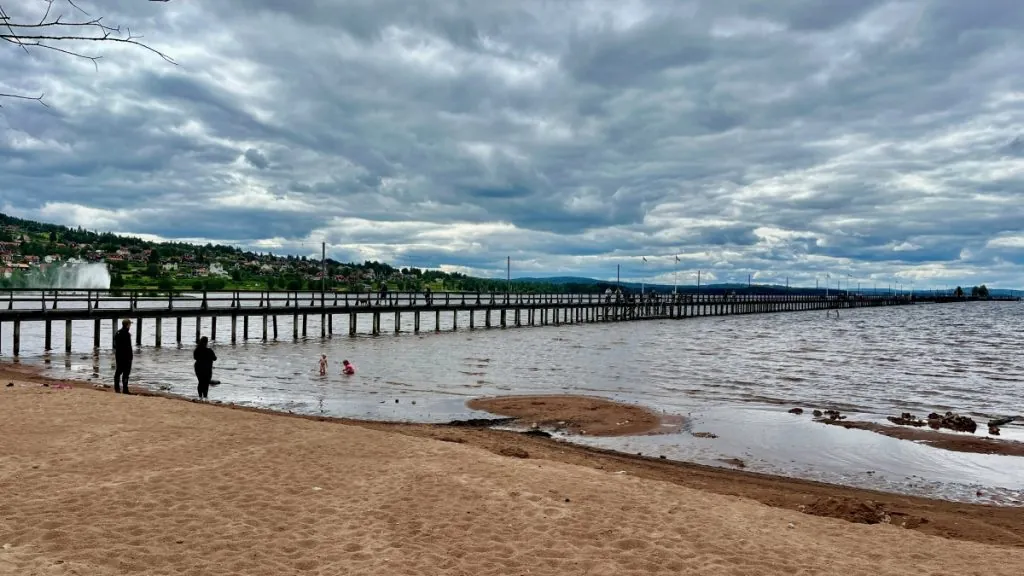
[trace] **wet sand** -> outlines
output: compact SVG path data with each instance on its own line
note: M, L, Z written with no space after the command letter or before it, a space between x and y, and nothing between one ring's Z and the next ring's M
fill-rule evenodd
M469 408L515 418L518 424L544 429L549 429L567 433L594 436L619 436L645 434L678 428L681 419L662 416L644 407L594 397L567 395L534 395L530 396L506 396L474 399L467 402Z
M840 426L844 428L870 431L894 438L917 442L941 449L961 452L1015 456L1024 456L1024 443L1012 440L993 438L980 437L972 435L882 424L874 422L820 419L816 421L831 425Z

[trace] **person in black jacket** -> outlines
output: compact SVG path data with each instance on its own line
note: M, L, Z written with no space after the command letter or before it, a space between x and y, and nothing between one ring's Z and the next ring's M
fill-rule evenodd
M194 368L198 381L198 394L201 399L207 399L209 386L212 379L213 362L217 360L215 353L208 345L208 338L203 336L199 341L193 355L195 361Z
M131 323L130 319L122 319L122 328L115 334L114 339L115 362L114 387L115 394L123 391L124 394L130 394L128 386L128 381L132 366L133 356L132 339L130 331Z

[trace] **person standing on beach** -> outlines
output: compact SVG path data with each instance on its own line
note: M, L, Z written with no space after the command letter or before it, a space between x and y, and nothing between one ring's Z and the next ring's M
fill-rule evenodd
M194 351L194 368L198 381L198 394L200 399L204 400L208 398L208 392L212 376L213 363L217 360L216 354L208 345L208 338L204 336L199 339L197 347Z
M128 384L129 376L132 368L133 356L132 339L130 331L131 323L130 319L123 319L121 329L117 331L114 337L115 364L114 385L114 389L115 393L121 393L123 388L123 394L130 394Z

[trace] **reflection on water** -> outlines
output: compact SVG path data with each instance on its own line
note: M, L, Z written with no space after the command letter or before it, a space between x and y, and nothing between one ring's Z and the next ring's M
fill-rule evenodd
M297 412L379 419L441 421L478 415L463 406L469 397L494 394L581 393L639 402L665 411L705 418L726 430L729 408L831 407L878 417L899 412L959 411L980 418L1024 414L1024 362L1017 346L1024 329L1021 303L965 303L848 310L839 320L814 312L534 328L468 330L468 314L461 314L458 331L451 333L452 315L443 315L441 334L434 334L434 315L424 315L420 335L412 335L412 313L402 316L402 335L369 336L369 316L360 317L360 336L291 341L292 317L278 318L279 341L227 344L229 320L220 319L216 377L224 382L211 395L221 400ZM856 484L888 483L911 469L937 481L1024 488L1024 475L1013 457L997 464L865 433L829 432L814 424L813 434L830 439L830 447L815 445L816 455L786 448L807 430L784 428L782 434L766 434L773 426L763 423L756 426L735 426L733 436L713 429L721 438L708 450L693 452L690 436L601 441L613 445L676 442L675 457L718 460L712 453L765 461L764 468ZM152 320L145 322L142 347L136 355L132 379L148 387L170 386L173 393L194 394L190 347L165 346L174 340L174 322L163 322L163 348L153 348ZM112 379L112 359L108 349L92 356L92 323L75 323L74 353L42 357L42 325L29 323L22 327L23 360L45 361L56 371L67 370L79 378ZM322 378L316 375L321 352L329 356L332 374ZM874 469L870 482L851 478L847 468ZM340 361L350 359L359 371L355 377L340 376ZM348 332L348 316L335 316L334 331ZM309 335L320 335L320 316L309 317ZM63 344L63 323L54 323L53 342ZM184 319L183 335L194 338L194 320ZM5 325L0 340L9 354L10 328ZM250 321L250 337L260 336L261 320ZM103 343L110 342L110 323L104 323ZM383 317L382 328L393 328L392 318ZM1021 435L1009 426L1004 433L1011 437ZM209 335L208 318L201 330Z

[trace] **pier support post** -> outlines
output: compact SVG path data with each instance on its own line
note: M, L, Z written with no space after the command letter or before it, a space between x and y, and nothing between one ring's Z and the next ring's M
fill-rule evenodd
M458 319L457 314L458 316L458 311L456 310L454 311L453 312L453 331L457 330L458 328Z
M321 339L326 338L326 314L322 313L321 313L321 321L320 325L321 329Z
M435 310L435 332L439 332L440 330L440 310Z
M471 330L475 329L475 320L474 315L475 317L474 310L470 308L469 315L469 327Z
M307 335L307 323L308 315L304 314L302 316L302 338L306 339Z
M333 314L327 314L327 333L328 337L333 337Z
M375 311L372 315L372 335L377 336L380 332L380 313Z
M248 341L249 321L249 316L243 316L243 341Z
M51 320L45 321L44 330L45 334L44 339L44 350L49 352L52 348L52 329Z
M485 311L485 328L490 328L491 326L491 310L489 309Z
M182 317L176 317L176 344L180 346L182 343Z
M160 348L162 345L162 318L158 316L155 320L155 347Z
M299 319L298 314L293 314L293 324L292 328L293 336L293 340L297 341L299 338Z
M506 328L507 326L507 312L504 308L500 312L500 316L499 320L501 328Z
M399 334L401 330L400 331L401 319L401 312L396 310L394 317L394 328L395 334Z
M357 331L357 314L353 312L349 314L349 336L355 337Z
M114 337L118 329L117 326L117 319L111 319L111 350L115 349L114 344Z
M15 320L13 323L13 356L17 358L20 354L20 343L21 325L20 320Z
M101 322L98 318L94 322L94 341L93 346L95 350L99 350L100 346Z
M274 341L278 341L278 315L274 314L272 317L272 328L273 332L272 336Z
M237 314L233 314L231 318L231 343L232 345L236 344L237 340Z
M65 352L70 354L72 350L72 320L65 320Z
M211 326L210 331L211 329L210 340L215 341L217 337L217 316L213 316L211 319Z
M268 337L268 317L265 313L262 317L262 341L267 343Z
M420 330L420 313L421 312L418 311L414 312L414 334L418 334Z
M197 316L195 326L195 341L197 344L201 336L201 317Z

